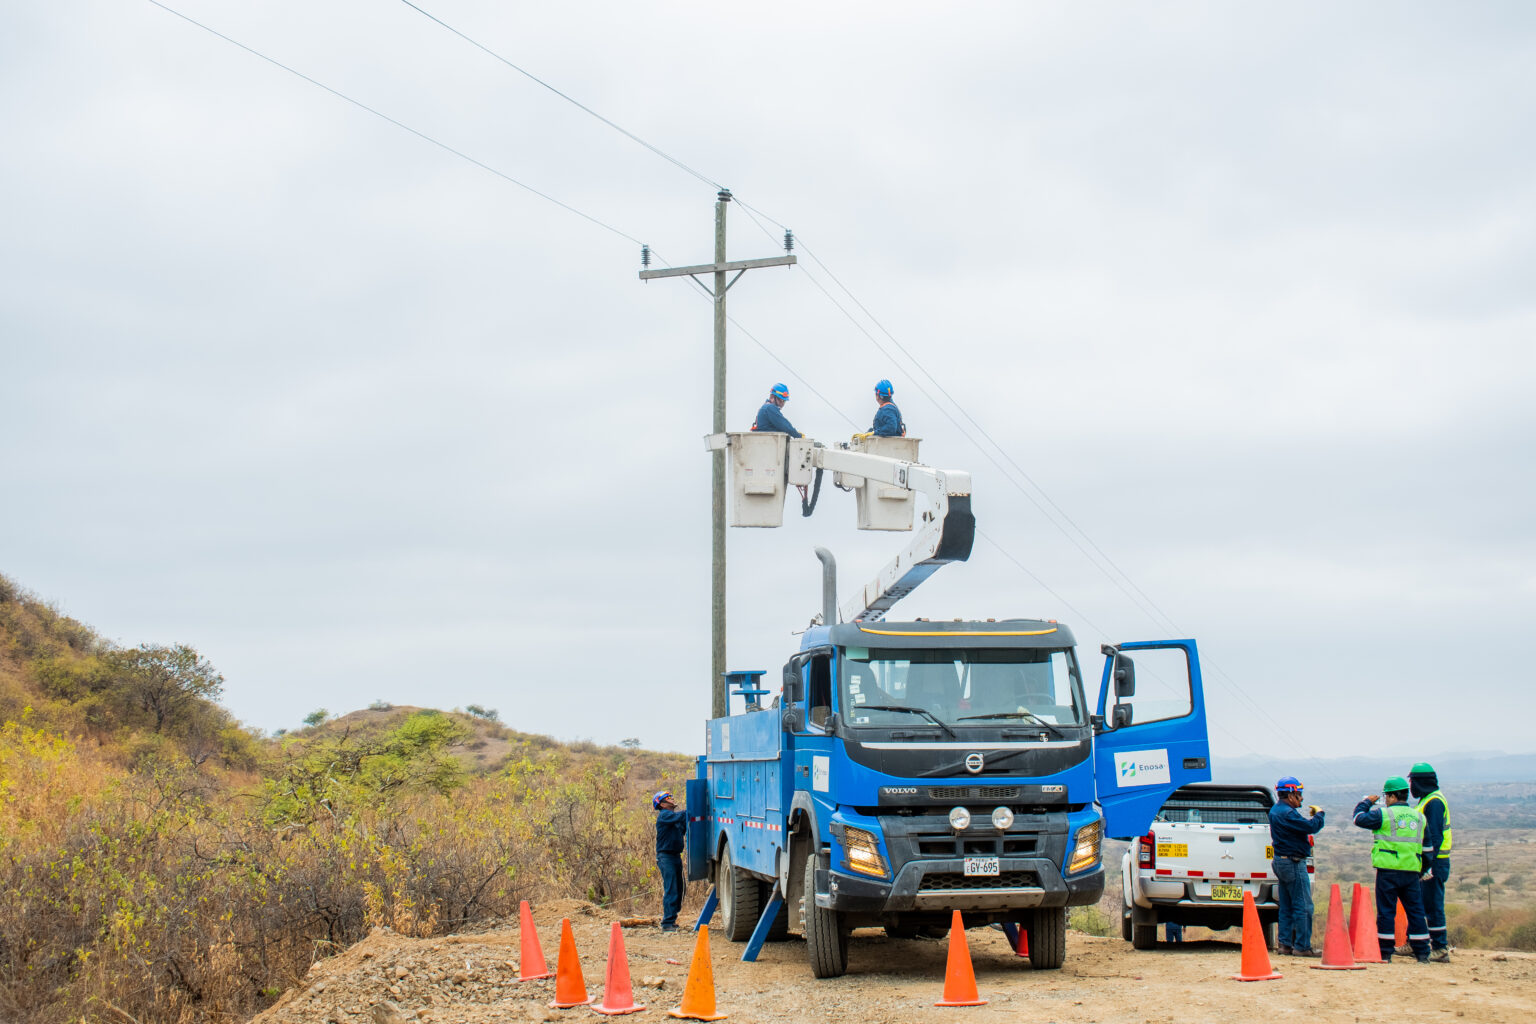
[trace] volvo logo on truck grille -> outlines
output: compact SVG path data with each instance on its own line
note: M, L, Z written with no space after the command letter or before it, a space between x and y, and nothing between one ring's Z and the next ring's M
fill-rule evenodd
M965 766L968 771L974 774L981 772L984 766L984 759L982 754L978 752L970 752L965 759Z

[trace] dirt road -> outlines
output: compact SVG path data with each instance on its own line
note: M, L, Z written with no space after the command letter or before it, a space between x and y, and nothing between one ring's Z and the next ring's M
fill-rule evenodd
M818 982L811 976L800 940L766 945L757 964L740 963L741 946L710 936L719 1010L741 1024L786 1024L810 1020L890 1024L937 1021L1167 1022L1171 1024L1275 1024L1286 1021L1399 1024L1461 1019L1492 1024L1527 1024L1536 1012L1536 954L1459 952L1450 966L1397 962L1349 972L1309 970L1309 961L1276 958L1282 980L1257 983L1231 982L1240 954L1233 942L1205 941L1135 953L1125 941L1069 933L1066 965L1061 970L1036 972L1011 952L999 931L983 929L967 932L981 996L990 1002L977 1008L935 1008L943 983L947 943L928 939L891 940L878 930L855 933L847 976ZM260 1024L367 1024L377 1018L439 1024L598 1020L588 1009L549 1010L552 981L515 983L519 938L516 928L433 939L409 939L380 930L345 953L317 964L307 978L254 1020ZM665 1011L678 1005L695 939L690 932L664 936L652 927L625 930L636 1000L649 1008L633 1019L666 1019ZM585 904L565 901L536 909L536 922L551 969L554 964L560 916L571 918L590 995L601 998L610 920ZM374 1009L387 1000L400 1008L399 1018ZM663 988L641 987L641 978L662 979Z

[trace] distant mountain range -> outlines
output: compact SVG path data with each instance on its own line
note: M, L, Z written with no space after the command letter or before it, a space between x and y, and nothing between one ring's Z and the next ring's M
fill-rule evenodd
M1422 758L1434 766L1442 785L1483 783L1536 782L1536 753L1516 754L1492 752L1486 754L1456 753L1397 759L1356 757L1329 759L1298 758L1290 760L1262 757L1212 757L1213 782L1272 784L1284 775L1295 775L1310 787L1357 785L1373 791L1388 777L1407 774L1411 764Z

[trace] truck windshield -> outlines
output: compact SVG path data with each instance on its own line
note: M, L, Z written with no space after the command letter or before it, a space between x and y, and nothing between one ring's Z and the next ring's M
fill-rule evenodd
M890 708L919 708L949 727L996 726L1012 721L1057 726L1083 724L1081 686L1071 649L960 649L928 650L848 648L843 654L839 697L845 723L856 726L905 727L923 724L923 718L898 710L877 710L881 705Z

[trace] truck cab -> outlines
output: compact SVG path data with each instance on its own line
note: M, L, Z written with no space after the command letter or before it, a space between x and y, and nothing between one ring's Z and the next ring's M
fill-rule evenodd
M1191 640L1109 646L1096 701L1088 699L1071 629L1053 620L1013 619L993 621L854 621L810 628L784 670L778 705L712 721L699 772L709 813L697 816L690 838L691 873L713 874L728 936L745 940L775 893L783 899L782 919L770 923L769 938L795 931L805 934L815 975L843 974L850 931L880 925L894 936L944 932L959 909L968 927L999 922L1022 929L1034 967L1059 967L1065 955L1066 908L1098 901L1106 883L1100 852L1103 837L1143 835L1157 809L1177 786L1209 778L1198 656Z

